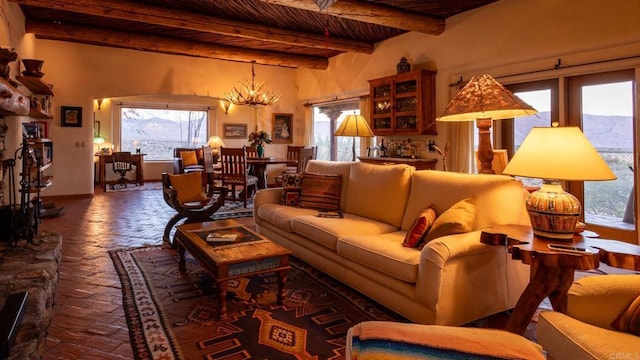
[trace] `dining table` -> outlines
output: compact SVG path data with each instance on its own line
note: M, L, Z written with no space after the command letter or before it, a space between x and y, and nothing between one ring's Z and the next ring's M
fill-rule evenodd
M258 178L257 189L265 189L267 186L267 177L266 170L268 165L279 164L284 164L288 166L296 166L298 161L294 160L285 158L263 157L247 157L247 164L251 170L252 175L256 176Z

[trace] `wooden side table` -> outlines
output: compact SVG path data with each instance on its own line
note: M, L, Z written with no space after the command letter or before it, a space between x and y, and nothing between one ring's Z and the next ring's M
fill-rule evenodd
M506 330L518 334L523 334L533 315L544 298L548 296L555 311L565 312L567 305L567 293L574 280L575 270L586 270L597 269L601 261L610 266L631 270L640 271L640 246L613 240L598 239L586 237L591 233L575 234L571 242L534 236L530 226L518 225L507 225L494 227L482 233L481 242L490 245L506 245L507 249L512 255L512 259L519 260L531 266L531 274L530 281L518 301L506 326ZM590 251L583 253L572 253L549 250L548 244L561 244L584 248Z

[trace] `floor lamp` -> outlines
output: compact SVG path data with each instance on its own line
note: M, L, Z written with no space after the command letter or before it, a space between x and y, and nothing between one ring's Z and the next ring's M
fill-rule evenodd
M346 116L346 117L336 131L334 135L337 136L348 136L353 137L352 148L352 161L355 161L356 156L355 147L355 137L374 137L375 135L369 126L367 121L364 116L360 115L351 114Z
M479 132L478 156L480 163L479 173L495 174L492 168L493 152L491 141L491 129L493 120L512 118L536 114L537 110L520 99L490 76L486 74L480 77L473 77L449 104L437 121L475 121Z

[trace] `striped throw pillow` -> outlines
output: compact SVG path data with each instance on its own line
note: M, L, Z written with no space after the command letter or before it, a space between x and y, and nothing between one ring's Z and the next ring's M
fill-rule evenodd
M341 175L330 175L322 174L304 173L302 180L299 206L303 208L308 208L322 210L339 210L340 196L342 177Z

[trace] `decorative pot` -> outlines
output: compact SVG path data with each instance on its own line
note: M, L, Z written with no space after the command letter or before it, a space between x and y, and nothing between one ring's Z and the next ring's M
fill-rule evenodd
M256 147L256 151L257 155L259 158L263 158L264 156L264 149L263 145L259 144Z
M25 71L23 73L24 75L29 76L40 76L40 77L45 74L41 72L42 66L44 62L43 60L31 59L23 59L22 61L25 67Z

